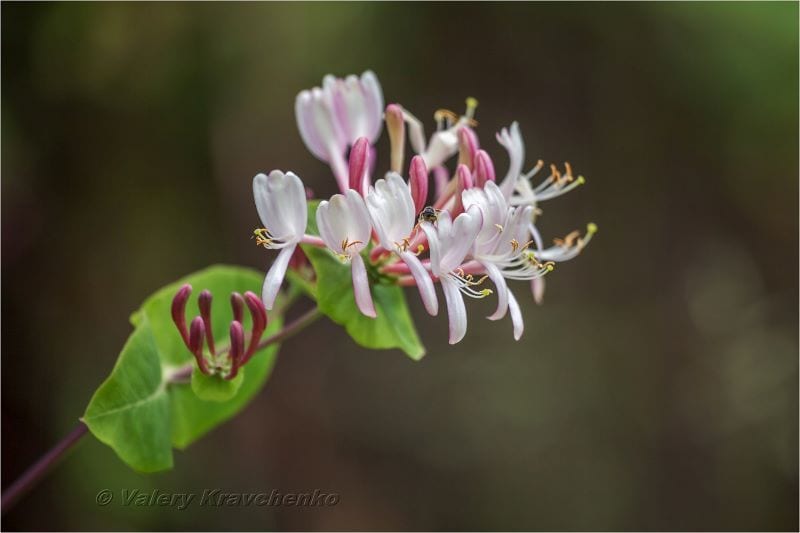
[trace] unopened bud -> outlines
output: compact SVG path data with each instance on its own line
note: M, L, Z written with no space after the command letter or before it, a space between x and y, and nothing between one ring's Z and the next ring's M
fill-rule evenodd
M194 356L201 371L205 374L210 374L203 352L203 342L205 335L205 328L203 319L200 317L195 317L191 323L189 335L189 348Z
M429 180L427 168L421 156L414 156L411 161L409 171L409 185L411 194L415 207L416 213L419 213L425 206L427 201Z
M242 322L243 320L243 312L245 303L244 299L240 293L236 292L232 292L231 297L231 305L233 313L233 318L235 321Z
M479 148L478 139L473 130L465 126L458 130L458 135L459 155L458 164L464 164L472 171L475 156Z
M211 313L212 295L210 291L206 289L201 292L198 299L198 305L205 328L206 339L209 350L213 356L216 354L213 335L213 325L211 319Z
M390 159L390 167L392 171L400 173L403 166L405 145L405 122L402 107L397 104L389 104L386 109L385 114L385 120L390 141L391 152Z
M370 144L366 137L361 137L356 140L351 149L349 159L349 188L355 190L363 195L366 191L363 188L365 175L367 171Z
M171 309L172 318L185 344L189 347L189 336L186 325L185 310L188 299L192 291L192 286L189 284L184 284L179 290L173 299Z
M242 325L239 321L234 320L231 324L230 329L230 348L229 355L231 363L231 369L226 379L230 380L237 376L239 368L243 362L244 352L244 331Z
M244 298L250 312L252 318L253 324L252 332L250 342L242 360L241 364L246 363L256 350L261 337L268 323L268 318L266 309L260 297L249 291L244 294Z
M481 188L489 181L496 181L496 177L493 163L489 155L483 150L479 150L475 156L474 169L476 185Z
M464 165L459 165L456 170L457 190L455 200L455 208L452 214L453 218L464 211L462 200L462 192L473 187L474 183L472 175L469 169Z

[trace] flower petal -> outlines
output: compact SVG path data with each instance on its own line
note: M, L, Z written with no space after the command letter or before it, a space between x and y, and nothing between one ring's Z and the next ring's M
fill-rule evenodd
M498 320L504 317L508 308L508 301L510 292L508 289L507 284L499 268L495 265L487 261L481 263L485 268L490 279L495 285L498 298L498 305L496 311L491 315L487 317L490 320Z
M508 306L512 321L514 333L514 339L518 341L521 337L524 331L524 324L520 308L516 300L511 291L508 291Z
M462 295L457 284L452 280L446 277L441 277L441 283L445 296L448 311L449 333L449 344L455 344L462 340L466 333L467 325L467 319L466 310Z
M373 318L377 317L371 294L365 265L362 257L358 254L353 254L351 264L352 278L356 303L360 311L367 316Z
M483 217L480 209L476 206L472 206L468 211L459 215L453 223L450 233L447 248L443 256L440 261L440 268L444 271L448 272L453 270L459 266L474 243L477 236L481 229L483 221Z
M510 134L508 129L504 128L497 136L498 142L505 147L509 155L509 169L500 187L505 198L509 198L514 190L524 164L525 149L518 123L514 121L510 128Z
M408 266L410 271L416 282L423 303L428 313L433 316L438 315L438 301L432 280L429 274L420 261L415 255L409 252L401 252L400 257Z
M297 245L291 245L282 249L273 263L265 278L262 291L262 300L267 310L271 310L287 269L291 257Z

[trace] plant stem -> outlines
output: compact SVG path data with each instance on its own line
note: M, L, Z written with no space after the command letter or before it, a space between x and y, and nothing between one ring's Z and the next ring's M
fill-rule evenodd
M43 478L66 452L70 450L88 431L88 428L82 421L60 442L23 473L12 485L2 492L2 499L0 503L0 513L5 514L19 499L23 495ZM312 323L322 315L319 309L315 306L273 335L261 341L258 345L258 351L272 344L280 342L291 337ZM174 373L169 380L170 383L184 383L190 378L195 364L193 361Z
M2 500L0 504L0 512L4 513L17 502L19 498L23 495L43 477L44 477L63 455L87 433L88 428L83 422L79 422L77 426L60 442L30 467L9 487L2 494Z

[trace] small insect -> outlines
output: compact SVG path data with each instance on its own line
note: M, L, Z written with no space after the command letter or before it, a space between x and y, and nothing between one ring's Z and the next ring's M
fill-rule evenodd
M419 223L428 222L433 223L438 220L439 212L434 207L430 206L426 206L421 210L419 217Z

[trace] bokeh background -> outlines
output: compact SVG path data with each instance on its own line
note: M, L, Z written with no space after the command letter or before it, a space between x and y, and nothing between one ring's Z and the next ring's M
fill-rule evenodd
M157 475L135 474L94 438L86 438L57 469L2 520L5 530L274 529L796 530L798 526L798 5L794 3L524 4L264 4L107 3L2 4L2 485L7 485L73 426L130 332L128 316L152 290L211 263L234 263L265 269L272 258L249 238L258 221L251 199L251 177L260 170L293 169L322 197L336 190L327 168L305 151L293 119L294 95L327 75L375 70L389 102L398 101L428 122L438 106L461 110L466 95L480 99L478 133L503 173L506 153L493 140L494 131L518 119L530 161L571 162L589 184L544 206L541 228L549 239L596 221L601 231L579 260L561 266L549 277L544 306L535 306L524 283L517 287L527 324L524 339L514 343L509 320L488 322L492 302L471 302L469 335L459 346L448 347L446 317L428 318L414 294L409 299L429 355L416 364L398 351L367 351L355 345L342 330L324 320L285 344L267 387L242 414L177 456L175 470ZM324 489L342 494L335 508L169 509L95 505L94 496L102 488L246 491ZM385 133L379 165L387 165Z

